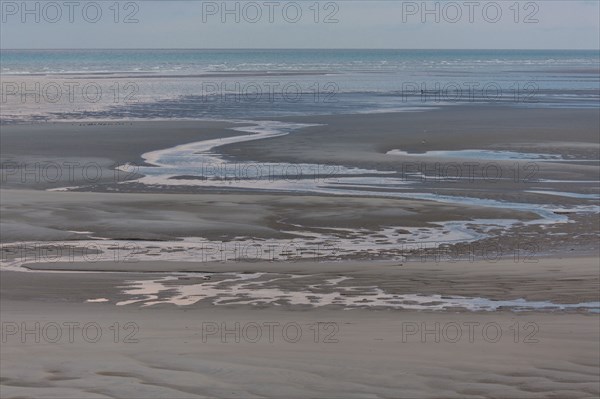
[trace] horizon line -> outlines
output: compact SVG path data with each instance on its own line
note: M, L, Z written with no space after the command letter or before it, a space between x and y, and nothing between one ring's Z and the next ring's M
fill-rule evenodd
M79 48L75 47L53 48L0 48L0 51L9 50L264 50L352 50L416 50L458 51L456 50L489 51L503 50L516 51L598 51L600 54L600 48L512 48L346 48L342 47L336 48L311 48L307 47L289 48L281 48L277 47L269 48L229 48L209 47L205 48L185 47L178 48L146 47L125 47L121 48L117 47L112 48L108 47Z

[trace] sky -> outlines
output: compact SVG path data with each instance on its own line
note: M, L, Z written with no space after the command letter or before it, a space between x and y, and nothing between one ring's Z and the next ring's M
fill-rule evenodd
M14 48L338 48L469 49L600 49L600 0L547 0L529 1L507 0L485 1L460 0L456 1L350 0L325 1L307 0L284 1L274 0L240 1L233 0L201 1L144 0L132 1L98 0L94 2L66 0L46 1L2 1L0 5L0 45L1 49Z

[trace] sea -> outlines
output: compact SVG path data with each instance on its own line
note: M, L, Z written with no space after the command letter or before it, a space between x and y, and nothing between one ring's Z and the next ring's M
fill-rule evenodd
M75 49L71 50L0 50L1 109L0 122L6 124L77 120L226 119L244 119L307 115L416 111L463 104L504 105L523 107L598 108L600 104L600 55L599 51L535 50L303 50L281 49L266 50L172 49Z

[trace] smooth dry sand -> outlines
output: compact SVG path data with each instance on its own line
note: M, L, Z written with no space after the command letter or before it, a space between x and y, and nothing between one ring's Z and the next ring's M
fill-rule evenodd
M4 333L2 345L2 397L108 397L123 398L176 397L291 397L484 398L585 398L600 395L599 362L600 328L597 314L573 312L429 312L319 308L228 305L218 307L205 302L190 306L157 305L150 307L113 305L126 297L119 287L125 279L152 279L153 264L120 266L123 273L84 273L2 272L1 318ZM314 273L315 281L346 275L364 284L378 284L394 292L435 292L450 295L480 295L499 298L526 297L531 300L553 300L563 302L597 300L598 277L595 259L544 260L527 266L511 262L462 264L407 263L403 265L358 263L202 264L202 271L257 271L286 273ZM185 269L182 264L162 264L158 270ZM107 298L108 303L82 303L90 298ZM118 265L100 264L95 269L117 270ZM40 323L37 343L35 333L23 334L25 328L35 332L35 322ZM80 323L73 329L70 343L68 326ZM120 332L115 341L115 322Z

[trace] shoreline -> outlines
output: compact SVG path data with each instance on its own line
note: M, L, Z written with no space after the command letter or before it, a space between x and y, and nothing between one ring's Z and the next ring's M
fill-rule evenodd
M465 224L452 227L449 233L457 234L469 224L477 227L469 234L476 236L479 230L504 228L504 232L479 237L482 243L505 240L509 253L516 247L509 243L511 236L524 236L527 246L538 240L534 251L536 256L558 246L566 253L574 250L595 253L598 247L594 222L598 217L598 190L585 182L600 180L597 165L554 162L550 160L520 163L516 160L483 160L484 164L515 175L494 179L455 179L450 176L438 176L428 157L386 155L390 148L426 151L437 148L456 149L466 146L497 149L518 135L521 143L513 142L513 150L541 151L599 159L600 146L585 144L582 140L593 140L598 110L531 110L510 108L468 107L460 109L455 107L423 113L395 113L280 119L320 124L289 134L279 134L256 141L235 142L240 130L260 131L248 121L226 122L141 123L122 126L89 125L85 134L79 133L79 124L53 125L49 131L42 124L30 131L23 127L2 130L5 152L1 158L24 163L26 174L31 162L66 160L78 164L54 182L19 182L20 168L8 169L3 161L3 188L0 193L7 204L22 203L35 215L44 201L57 210L64 199L78 209L90 211L90 220L77 218L60 232L53 228L53 219L44 217L32 224L23 212L6 214L3 226L3 243L40 240L84 240L94 237L122 240L180 240L184 237L203 237L219 241L234 239L233 230L252 238L288 238L309 232L316 238L323 231L330 235L320 239L339 241L340 229L366 228L374 242L394 242L384 229L395 226L397 243L411 244L401 236L408 228L419 242L430 241L453 245L452 239L417 231L459 221ZM287 157L298 165L313 166L302 162L323 162L327 159L349 168L373 168L372 172L384 173L367 179L392 177L390 188L377 187L363 181L346 189L339 183L346 179L353 184L352 172L335 173L332 187L314 192L304 189L304 180L291 180L286 183L291 189L273 190L267 181L262 192L251 187L258 182L250 181L247 190L237 186L242 176L228 176L215 187L201 175L196 181L176 179L175 186L145 185L137 182L141 171L150 170L155 173L161 166L110 169L148 155L146 150L128 146L144 136L144 146L159 155L175 143L180 147L190 146L180 142L200 138L217 143L223 162L248 162L268 166ZM75 189L51 194L51 187L64 185L65 177L81 177L90 161L108 175ZM479 139L479 144L473 146L472 125L488 124L511 115L516 131L508 126ZM574 142L549 140L563 129L566 115L580 115L579 123L568 122ZM42 134L52 134L57 142L31 148L32 140ZM230 215L242 221L222 220L231 203L243 208ZM468 159L453 158L433 164L451 165L474 162ZM49 189L34 195L39 199L31 202L26 190ZM102 219L98 210L118 215L119 219ZM449 132L453 133L453 145L438 140ZM314 187L323 187L328 182L315 175ZM165 211L161 201L171 201L174 213ZM359 135L368 125L372 127L368 140ZM351 214L356 206L365 214L361 218ZM336 153L326 150L332 145L345 147ZM92 209L93 200L102 200L99 210ZM406 142L406 138L415 136L417 126L425 132ZM97 231L92 220L108 226ZM143 222L160 215L153 226ZM544 143L531 147L541 136L546 137ZM177 132L173 137L164 135L163 129ZM423 170L405 170L405 165L419 168L425 165ZM210 201L212 209L201 206L204 199ZM136 200L144 204L132 214ZM83 183L76 178L68 181L69 185ZM327 216L328 223L310 213ZM222 162L210 155L207 162ZM532 163L536 168L533 175L528 168ZM247 215L246 208L256 213L253 217ZM68 153L74 151L80 155L75 159ZM460 118L469 115L468 125ZM397 132L396 123L404 127ZM526 119L528 124L517 128ZM295 155L284 149L294 149ZM130 220L126 226L120 220Z

